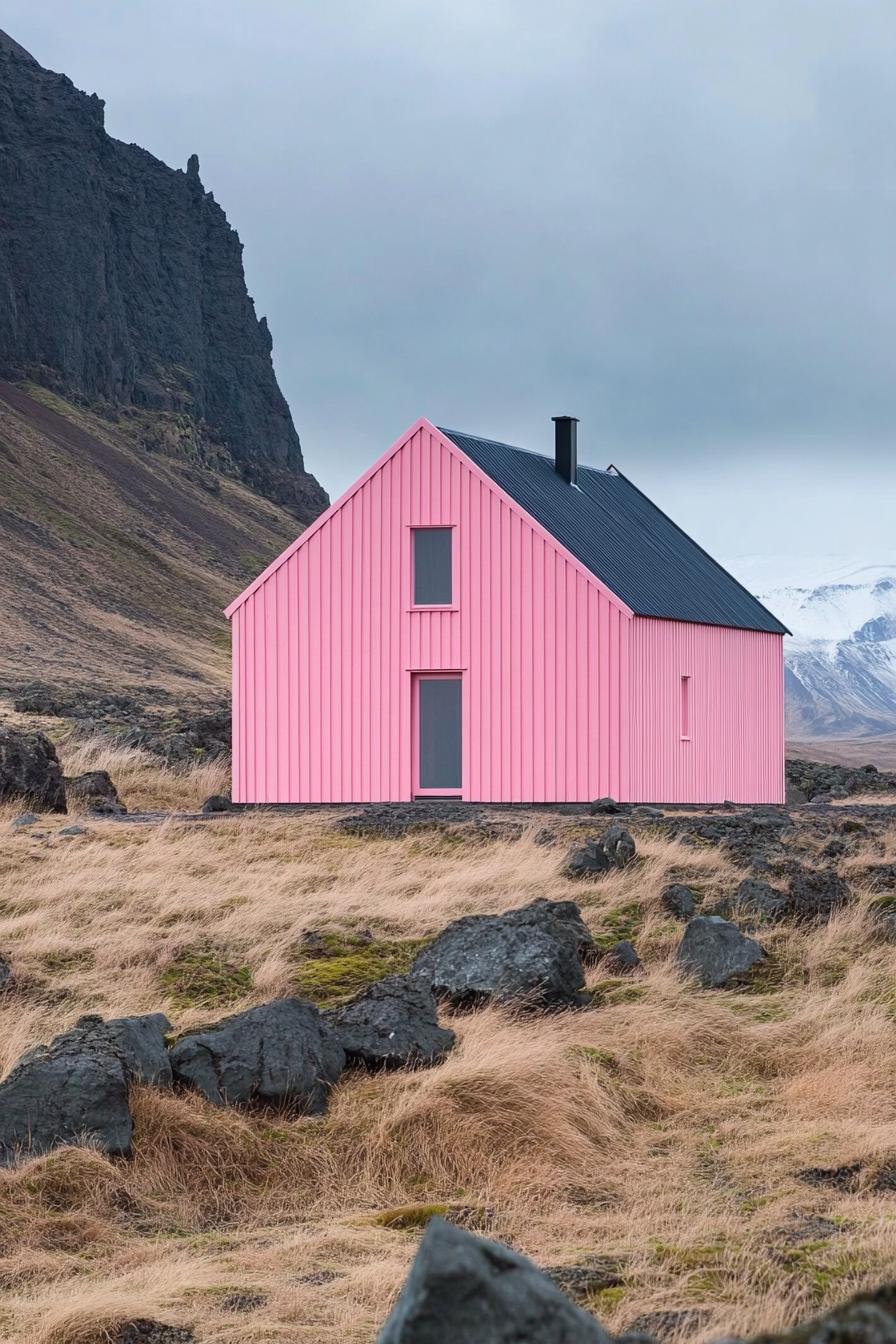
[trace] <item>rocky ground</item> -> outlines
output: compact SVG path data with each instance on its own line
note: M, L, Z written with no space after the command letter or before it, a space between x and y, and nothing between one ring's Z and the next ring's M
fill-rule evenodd
M79 737L54 703L55 718L11 714L18 727L53 726L69 813L0 804L0 1149L0 1339L66 1344L196 1341L398 1341L599 1339L633 1330L660 1341L745 1338L807 1320L888 1279L894 1262L896 794L864 772L848 796L772 809L530 809L375 808L232 814L141 824L147 809L197 813L206 794L223 792L226 761L166 763L162 756L95 734ZM892 1339L892 1302L884 1295L850 1308L819 1340ZM491 1312L492 1333L449 1312L458 1295L441 1272L448 1254ZM799 766L804 793L842 793L845 780ZM537 1332L535 1322L567 1321L567 1336ZM123 814L94 776L110 773ZM427 1229L408 1293L394 1304Z

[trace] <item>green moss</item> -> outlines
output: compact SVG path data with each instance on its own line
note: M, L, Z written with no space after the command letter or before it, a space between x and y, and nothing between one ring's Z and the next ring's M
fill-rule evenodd
M836 1289L842 1280L865 1274L872 1268L868 1263L868 1258L857 1250L849 1252L834 1250L829 1240L820 1240L795 1247L783 1248L777 1252L779 1259L809 1287L815 1297L823 1298Z
M181 949L162 973L161 984L174 1004L181 1008L225 1005L233 1002L250 992L254 983L250 967L228 961L216 950L204 944Z
M625 1286L617 1285L603 1288L587 1294L587 1303L598 1311L609 1311L619 1304L624 1298L628 1290Z
M312 955L306 954L297 967L292 978L293 988L298 995L322 1006L332 1006L345 1001L388 975L405 973L427 940L417 939L370 941L360 935L324 933L316 940Z
M599 1048L582 1045L576 1045L570 1048L572 1055L596 1066L614 1070L619 1068L619 1061L613 1053Z
M596 946L603 951L607 951L616 943L623 940L633 940L640 929L642 912L640 902L631 901L612 910L603 915L598 926L593 935Z
M647 995L648 990L646 985L634 983L617 977L599 982L591 990L591 1002L595 1007L616 1005L639 1002Z
M376 1214L372 1220L374 1225L395 1230L411 1230L425 1227L433 1217L446 1217L450 1210L448 1205L440 1204L420 1204L389 1209Z

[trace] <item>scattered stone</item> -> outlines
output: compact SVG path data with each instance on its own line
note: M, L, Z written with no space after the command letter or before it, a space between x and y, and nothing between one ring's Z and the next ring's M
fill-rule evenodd
M723 987L742 979L766 956L759 943L743 934L736 925L717 916L696 916L687 925L676 955L679 967L688 974L694 974L704 988Z
M119 796L115 785L107 771L97 770L72 777L66 776L64 781L69 800L86 806L87 810L97 815L123 815L127 813L127 809Z
M696 910L696 902L692 890L684 884L675 883L667 886L661 894L661 903L664 909L676 919L687 921L693 916Z
M878 771L876 767L854 767L797 759L786 761L786 773L788 785L802 792L809 801L816 802L822 794L845 797L855 794L874 792L896 792L896 772Z
M842 1233L843 1226L819 1215L798 1213L783 1227L779 1230L778 1235L782 1243L787 1246L796 1246L828 1239Z
M630 834L617 824L613 824L601 839L587 838L582 846L575 846L570 849L562 871L563 876L573 879L588 878L603 874L611 870L624 868L634 858L636 850L634 841Z
M750 1344L892 1344L896 1337L896 1283L891 1282L873 1291L860 1293L814 1320L781 1333L760 1335L753 1338Z
M542 828L534 835L534 843L539 846L550 847L554 845L557 839L556 833L548 828Z
M703 1326L709 1318L709 1312L696 1308L659 1311L642 1314L634 1319L626 1328L624 1339L633 1335L646 1335L655 1339L661 1344L665 1340L695 1331Z
M229 795L210 795L203 803L200 810L205 814L210 814L225 813L232 810L232 804Z
M621 940L610 948L600 961L601 970L611 975L621 975L630 974L640 969L642 965L641 961L632 943L627 940Z
M831 871L802 869L792 876L789 886L788 910L795 919L822 923L828 921L836 911L848 903L850 896L848 885L840 876Z
M0 996L14 989L15 982L11 964L6 956L0 953Z
M30 800L41 810L66 813L66 796L62 773L55 747L48 737L38 731L22 731L0 724L0 801L15 798Z
M298 999L280 999L226 1018L209 1028L185 1033L169 1051L175 1082L197 1089L212 1105L252 1105L286 1106L311 1115L324 1113L330 1086L338 1079L344 1067L346 1057L335 1033L313 1005Z
M341 818L334 823L335 829L358 837L400 838L411 832L427 828L440 829L450 824L484 824L483 813L468 804L447 802L415 802L402 804L375 804Z
M608 1257L596 1257L580 1265L545 1267L542 1272L550 1278L559 1288L575 1301L586 1303L590 1296L607 1288L620 1286L623 1282L621 1262Z
M379 1344L457 1344L467 1341L483 1344L610 1344L610 1337L595 1319L573 1303L548 1277L527 1260L502 1244L481 1239L436 1217L427 1226L403 1290L379 1337Z
M79 824L75 824L61 829L57 833L60 838L71 838L83 836L89 833L87 828Z
M599 815L614 815L621 814L630 810L626 805L619 804L612 797L606 796L591 802L589 811L592 816Z
M813 1185L837 1189L848 1192L856 1192L862 1174L863 1168L861 1162L857 1162L834 1167L810 1167L796 1172L797 1178Z
M234 1292L227 1295L220 1300L222 1309L235 1313L242 1313L256 1310L266 1305L269 1298L264 1294L249 1292Z
M30 827L38 823L40 819L38 815L32 812L26 812L14 818L11 824L13 828L17 829Z
M731 901L725 903L732 911L757 919L761 922L775 922L785 917L788 911L788 898L765 881L746 877L739 885Z
M335 1271L327 1269L314 1271L298 1277L296 1281L300 1284L310 1286L322 1286L333 1282L343 1276Z
M662 819L664 815L663 810L658 807L646 805L639 805L634 808L633 815L640 819L651 820Z
M371 1069L437 1064L453 1047L456 1035L450 1030L439 1026L435 996L426 980L418 976L391 976L376 983L352 1002L327 1015L349 1061Z
M467 1007L488 999L545 1008L576 1006L581 1003L584 980L581 953L593 950L593 942L575 903L538 900L528 906L496 916L474 915L456 920L416 957L410 972L425 977L438 999L446 999L459 1007Z
M861 873L861 880L866 883L876 892L896 892L896 861L869 866Z
M128 1103L128 1080L124 1066L107 1041L73 1038L77 1033L67 1033L48 1047L40 1047L23 1058L0 1085L0 1164L9 1165L21 1157L34 1157L62 1145L91 1143L112 1156L124 1156L130 1152L132 1124Z
M116 1325L111 1334L107 1331L104 1337L110 1340L112 1344L195 1344L196 1337L191 1328L171 1325L144 1318Z

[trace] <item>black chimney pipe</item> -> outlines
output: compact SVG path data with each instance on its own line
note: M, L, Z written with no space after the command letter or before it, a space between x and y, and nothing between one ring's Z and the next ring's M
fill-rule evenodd
M569 484L576 484L577 476L577 430L578 418L570 416L552 416L555 427L555 471Z

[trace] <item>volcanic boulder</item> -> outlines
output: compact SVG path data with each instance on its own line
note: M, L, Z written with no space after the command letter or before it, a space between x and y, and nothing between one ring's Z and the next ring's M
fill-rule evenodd
M381 1344L485 1344L611 1344L609 1336L594 1318L575 1305L550 1279L525 1258L498 1243L482 1239L437 1217L430 1220L400 1296L378 1339Z
M175 1081L197 1090L215 1106L257 1104L288 1107L311 1115L325 1112L329 1087L338 1079L345 1065L345 1054L334 1031L312 1004L293 998L276 1000L224 1019L209 1028L186 1033L169 1051Z
M427 981L419 976L391 976L373 985L355 1000L329 1014L329 1020L341 1043L349 1062L361 1064L369 1068L393 1068L416 1064L434 1064L440 1061L454 1045L454 1032L438 1025L436 1000Z
M697 916L688 923L677 951L677 962L681 969L697 978L705 988L723 987L743 978L752 968L764 959L765 954L758 942L746 936L732 923L717 916Z
M44 734L36 731L20 731L7 726L0 726L0 802L13 798L21 798L30 801L38 810L64 813L67 809L63 778L55 747Z
M580 1004L584 978L581 954L594 946L575 903L538 900L528 906L496 916L484 915L467 916L453 922L414 960L411 973L425 978L437 996L463 1008L488 999L500 1002L520 1002L532 1007L566 1007Z

